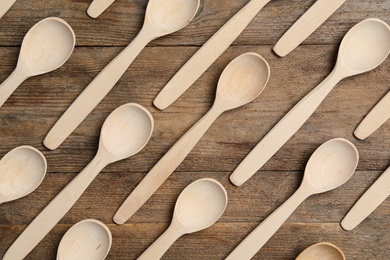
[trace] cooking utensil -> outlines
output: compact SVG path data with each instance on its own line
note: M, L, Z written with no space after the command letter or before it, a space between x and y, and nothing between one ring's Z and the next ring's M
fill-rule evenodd
M44 145L48 148L53 150L57 148L89 114L109 92L114 86L141 51L150 41L162 36L175 32L185 27L194 17L199 7L200 0L164 0L150 0L147 7L144 24L139 34L128 47L127 47L103 69L95 79L88 85L52 128L44 140Z
M34 191L40 184L46 175L47 165L46 159L42 153L36 149L30 146L20 146L8 152L0 161L0 204L18 199L27 195Z
M115 0L93 0L87 10L87 14L91 17L94 18L96 18L102 14Z
M108 254L112 243L112 236L108 227L101 222L93 219L87 219L82 221L81 221L71 227L64 235L60 243L57 254L57 260L73 260L77 259L88 260L104 260Z
M62 66L68 59L72 53L75 45L75 35L71 27L62 19L54 17L50 17L40 21L31 28L25 36L22 44L18 61L16 68L13 72L0 86L0 108L23 81L30 77L50 72Z
M281 57L285 56L295 49L332 15L346 0L317 0L288 30L279 40L275 45L273 49L276 54Z
M259 55L255 53L246 53L233 60L225 69L222 74L218 83L216 98L213 106L208 113L180 138L149 172L121 206L114 216L114 221L119 224L122 224L130 218L153 194L173 172L187 156L218 116L224 112L244 105L250 102L258 96L264 89L268 81L270 73L270 68L266 61Z
M183 235L193 233L207 228L214 224L222 215L227 205L227 193L225 189L218 181L211 179L201 179L194 182L185 188L180 195L176 203L174 213L170 227L138 258L139 260L160 259L175 241Z
M207 41L186 63L167 84L161 91L155 99L154 104L156 107L162 110L166 108L170 105L186 91L214 62L234 41L266 4L272 0L252 0L247 4Z
M386 58L390 51L390 28L383 20L373 18L365 20L354 26L345 36L341 44L336 65L334 69L324 81L308 94L286 114L260 142L256 146L247 156L234 171L230 178L233 184L239 186L244 183L253 175L287 142L310 117L338 82L345 78L372 70L381 64Z
M297 260L344 260L346 259L344 254L340 248L335 245L331 243L326 242L322 242L313 245L304 250L296 259Z
M345 230L349 231L353 229L357 226L364 220L383 202L390 196L390 166L362 196L356 203L344 218L341 223L341 225Z
M240 260L251 259L277 231L301 203L307 198L312 195L330 191L344 184L353 174L357 166L359 158L358 152L355 146L347 140L341 138L337 138L329 141L320 146L313 154L306 165L304 177L301 185L297 191L281 206L275 211L248 235L234 250L226 259L229 260L235 259Z
M2 0L2 4L0 6L0 20L4 14L11 8L16 1L17 0Z
M113 111L107 118L102 127L98 151L95 157L86 168L67 185L45 208L23 232L11 246L6 253L2 260L13 259L11 260L23 259L50 231L72 207L94 179L105 166L112 163L129 157L139 152L147 143L152 133L154 123L151 114L143 107L137 104L130 103L122 106Z

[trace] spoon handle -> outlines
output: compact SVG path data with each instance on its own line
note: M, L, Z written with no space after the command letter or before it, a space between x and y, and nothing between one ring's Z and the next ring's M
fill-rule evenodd
M12 72L12 73L0 86L0 108L12 94L22 82L26 80L27 77L23 71L17 68Z
M344 218L341 223L341 225L344 229L349 231L353 229L357 226L365 219L385 200L390 196L390 166L362 196L356 203Z
M234 41L248 25L262 8L272 0L252 0L245 6L208 40L195 55L190 58L187 62L166 85L157 96L154 101L154 105L158 108L162 110L168 107L188 89L213 63Z
M374 132L390 118L390 93L389 91L382 99L368 114L359 125L355 131L354 130L354 134L358 139L363 140L367 138Z
M88 15L93 18L96 18L104 12L115 0L93 0L89 7L88 6L87 13Z
M4 14L9 10L16 1L17 0L3 0L1 1L0 10L0 20Z
M49 132L44 141L44 145L48 148L52 150L56 149L92 111L103 99L109 92L126 71L131 64L146 45L147 45L151 38L147 30L142 29L141 31L129 46L128 46L106 66L88 86L84 90L66 111Z
M171 224L169 228L145 251L143 253L138 259L138 260L142 260L161 259L164 254L165 254L175 241L183 235L186 233L180 227L173 224Z
M308 191L301 186L291 197L268 217L247 236L228 256L225 260L248 260L252 259L255 255L266 243L277 231L295 210L308 196Z
M210 126L222 112L218 106L214 106L211 110L191 128L178 140L150 171L133 191L120 207L113 217L114 222L118 224L122 224L128 220L154 193L174 171L188 155Z
M242 185L256 173L280 148L290 139L311 116L333 88L342 79L335 73L335 69L324 81L309 93L286 114L272 129L256 146L237 167L230 177L231 182L237 186Z
M63 217L72 207L97 175L108 163L100 156L96 156L86 168L81 172L47 205L14 242L3 257L3 260L17 260L25 258L35 247Z

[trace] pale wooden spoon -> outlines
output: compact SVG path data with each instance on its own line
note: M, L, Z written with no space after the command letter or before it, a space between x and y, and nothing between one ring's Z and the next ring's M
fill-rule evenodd
M65 234L61 240L57 253L57 260L73 260L77 259L88 260L104 260L108 254L112 243L112 236L108 227L101 222L93 219L87 219L82 221L81 221L71 227Z
M176 203L174 213L170 227L137 259L141 260L160 259L175 241L183 235L193 233L207 228L214 224L223 214L227 205L228 199L227 193L224 187L217 181L213 179L206 178L195 181L185 188L180 195Z
M87 10L87 14L91 17L94 18L96 18L102 14L115 0L93 0Z
M0 20L4 14L9 10L16 1L17 0L1 0L0 11Z
M0 86L0 108L23 81L30 77L50 72L62 66L68 59L72 53L75 45L75 35L71 27L62 19L54 17L50 17L40 21L31 28L25 36L22 44L18 61L16 68L13 72Z
M45 177L47 168L47 163L43 154L38 150L30 146L20 146L8 152L0 161L0 204L18 199L27 195L34 191L38 187Z
M191 151L215 120L224 112L247 104L260 95L267 83L270 75L270 69L268 63L259 55L255 53L246 53L233 60L224 70L219 80L215 101L210 111L179 139L151 170L120 207L114 216L114 221L118 224L122 224L130 218L153 194L174 171L181 163Z
M337 138L329 141L320 146L313 154L306 165L304 177L301 185L297 191L281 206L275 211L247 236L234 250L226 259L232 260L233 259L242 260L251 259L266 243L277 231L301 203L307 198L312 195L330 191L344 184L354 173L359 161L359 155L355 146L345 139Z
M157 38L177 31L185 27L194 17L200 5L200 0L150 0L148 4L143 27L138 35L128 47L127 47L102 70L99 74L83 91L52 128L44 140L44 145L48 148L53 150L58 147L103 99L119 80L138 55L149 42Z
M344 254L342 250L334 244L326 242L321 242L316 244L315 244L307 248L303 251L301 253L296 259L297 260L344 260L346 259Z
M311 116L339 81L346 78L372 70L381 64L388 57L390 50L390 28L388 24L379 19L368 19L359 23L349 30L342 41L339 51L337 62L335 67L328 77L291 109L273 128L255 147L239 165L232 174L230 178L233 184L240 186L253 176L300 128Z
M10 259L14 260L19 259L23 259L50 231L72 207L94 179L105 166L112 163L129 157L139 152L147 143L152 133L154 124L151 114L143 107L137 104L129 103L118 108L109 115L102 126L98 152L94 158L87 167L66 186L44 209L23 232L11 246L6 253L2 260Z

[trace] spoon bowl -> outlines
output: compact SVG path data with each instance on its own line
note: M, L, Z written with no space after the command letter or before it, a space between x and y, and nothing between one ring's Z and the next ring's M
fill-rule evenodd
M61 241L58 249L57 256L57 260L70 260L74 259L93 260L104 260L108 254L112 243L112 236L108 227L99 221L91 219L86 219L74 225L66 232Z
M110 153L117 161L131 156L137 153L144 148L152 134L154 126L153 118L149 111L140 105L133 103L128 103L114 110L106 119L102 127L100 139L100 147L104 147L106 151Z
M197 12L199 8L200 4L200 0L185 0L187 1L179 0L162 1L158 0L151 0L148 4L146 12L145 20L149 22L150 25L164 35L172 33L178 31L184 27L193 19Z
M350 74L346 76L351 76L369 71L377 67L386 59L390 52L390 26L380 19L372 18L371 19L367 19L359 23L349 30L343 39L339 50L338 60Z
M26 35L23 41L21 48L18 65L22 65L29 72L30 76L33 76L47 73L56 69L63 65L68 60L74 49L76 40L74 32L70 26L62 19L54 17L50 17L40 21L31 28Z
M297 260L344 260L346 259L344 254L340 248L335 245L331 243L326 242L322 242L313 245L307 248L303 251L301 253L296 259Z
M261 94L268 82L270 75L270 68L265 59L256 53L245 53L235 59L226 67L221 76L218 83L217 96L223 103L231 109L242 106L252 101Z
M0 161L0 204L6 202L18 199L27 195L35 190L41 183L45 176L47 168L47 163L43 154L35 148L28 146L22 146L15 148L6 154Z
M179 222L185 227L192 232L195 232L207 228L215 223L222 215L227 205L227 193L224 187L218 182L212 179L201 179L194 182L185 188L180 195L177 201L174 214Z
M357 166L359 159L359 155L355 146L345 139L337 138L338 139L333 139L321 145L313 154L310 158L306 166L305 173L305 181L319 193L325 192L337 188L346 182L353 174Z

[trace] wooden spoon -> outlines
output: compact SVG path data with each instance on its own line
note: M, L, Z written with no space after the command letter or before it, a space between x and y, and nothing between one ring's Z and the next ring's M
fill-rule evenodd
M88 15L93 18L96 18L102 14L115 0L93 0L89 7L88 6L87 13Z
M227 205L228 197L225 189L217 180L207 178L195 181L185 188L180 195L176 203L174 213L170 227L137 259L141 260L160 259L175 241L183 235L193 233L207 228L214 224L223 214Z
M244 105L250 102L258 96L264 89L268 81L270 74L270 69L268 63L259 55L255 53L246 53L233 60L224 70L219 80L216 97L214 104L210 111L179 139L151 170L120 207L113 218L117 224L122 224L130 218L153 194L174 171L178 167L205 133L218 116L224 112Z
M127 47L103 69L95 79L89 84L57 122L49 132L44 141L44 145L48 148L53 150L57 148L89 114L109 92L114 86L141 51L150 41L162 36L175 32L185 27L194 17L199 7L200 0L150 0L147 7L144 24L139 34L128 47Z
M344 254L340 248L335 245L331 243L326 242L322 242L313 245L305 249L296 259L297 260L344 260L346 259Z
M304 178L300 187L286 202L275 211L244 239L226 259L235 259L240 260L251 259L277 231L301 203L307 198L312 195L330 191L344 184L353 174L357 166L359 158L358 152L355 146L345 139L339 138L330 140L319 147L310 158L306 166Z
M75 45L75 35L71 27L62 19L54 17L50 17L42 20L33 26L28 32L24 38L21 48L18 62L16 68L13 72L0 86L0 108L21 83L30 77L50 72L62 66L68 59L72 53Z
M10 259L14 260L19 259L23 259L50 231L72 207L94 179L105 166L112 163L129 157L139 152L147 143L152 133L154 124L151 114L143 107L137 104L133 104L129 103L118 108L111 113L105 121L102 127L98 151L95 157L86 168L67 185L45 208L23 232L11 246L6 253L2 260Z
M186 91L217 59L236 39L266 4L267 4L272 0L251 0L238 12L203 45L186 63L174 76L161 91L157 96L153 102L156 107L162 110L168 107Z
M17 0L2 0L0 7L0 20L4 14L9 10L16 1Z
M101 222L93 219L88 219L79 222L71 227L64 235L60 243L57 254L57 260L73 260L77 259L88 260L104 260L108 254L112 243L112 236L108 227Z
M27 195L34 191L40 184L43 180L45 176L47 168L47 163L43 154L36 149L30 146L22 146L15 148L6 154L0 161L0 204L18 199Z
M234 171L230 178L233 184L240 186L250 178L281 148L299 129L310 117L338 82L345 78L372 70L381 64L387 57L390 51L390 28L384 21L377 19L367 19L354 26L345 36L341 44L336 65L334 69L324 81L308 94L286 114L260 142L256 146L247 156Z

